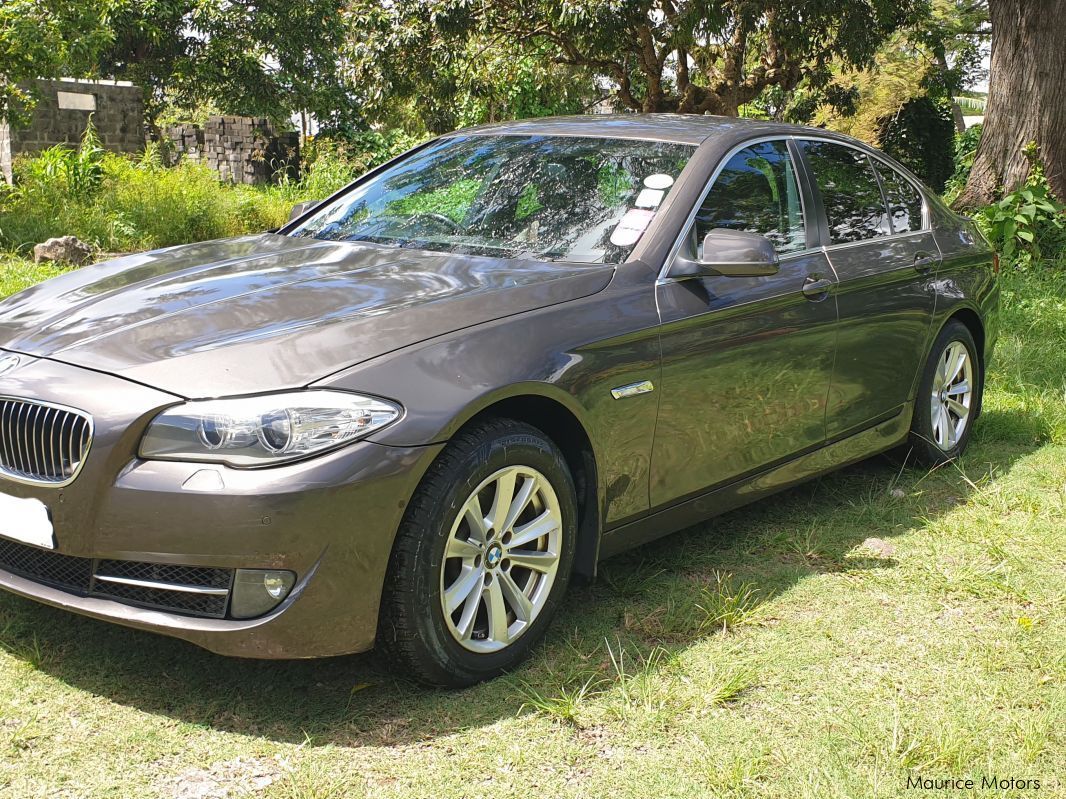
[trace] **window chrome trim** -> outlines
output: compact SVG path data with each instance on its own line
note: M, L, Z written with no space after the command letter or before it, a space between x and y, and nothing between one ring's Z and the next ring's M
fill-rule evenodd
M786 144L797 137L791 134L771 134L747 140L733 147L722 156L708 180L702 192L690 211L680 234L675 240L661 268L656 283L671 282L676 280L667 276L669 268L692 229L696 217L706 198L729 162L736 154L749 147L762 143L780 141ZM791 151L787 151L788 157L792 163L804 219L805 233L809 232L807 209L803 197L802 177L797 169ZM779 260L793 256L798 256L817 251L821 247L808 247L802 250L779 254Z
M882 242L888 242L895 241L914 236L927 234L931 232L931 229L919 230L881 236L874 238L851 242L843 242L836 244L832 244L819 248L828 253L833 251L847 249L865 245L867 246Z
M0 401L6 400L40 406L76 415L86 422L88 431L88 441L77 466L69 477L62 481L52 481L29 478L11 472L0 464L0 480L8 480L19 484L50 488L63 488L68 486L76 480L87 461L95 439L95 430L93 416L85 411L72 407L31 398L6 395L0 395Z

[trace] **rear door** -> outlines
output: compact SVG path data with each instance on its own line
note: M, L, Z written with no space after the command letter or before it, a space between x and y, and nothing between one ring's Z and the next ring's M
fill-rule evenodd
M802 140L802 149L823 213L819 228L826 252L839 282L836 300L840 320L836 359L827 412L827 435L831 440L855 432L899 413L906 402L913 399L918 373L926 355L936 293L933 285L940 256L929 226L922 195L908 178L883 161L847 144L824 140Z
M720 276L658 280L656 297L661 321L662 366L659 409L653 448L650 500L653 507L685 499L821 445L825 438L825 405L832 375L836 331L835 282L824 253L807 238L816 215L796 165L794 149L782 138L748 144L726 157L687 226L675 253L694 259L706 233L718 227L764 234L775 246L781 260L778 274L762 277Z

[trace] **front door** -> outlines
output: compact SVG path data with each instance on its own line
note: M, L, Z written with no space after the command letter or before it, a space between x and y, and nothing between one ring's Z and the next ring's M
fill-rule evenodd
M662 366L659 410L653 449L650 500L653 507L685 499L819 446L825 441L825 409L833 367L836 333L835 278L822 250L808 248L807 233L811 202L804 194L788 144L782 139L751 144L731 157L721 169L683 239L681 255L692 259L708 231L723 228L760 233L773 242L781 259L779 273L765 277L708 277L658 281L657 297L661 321Z

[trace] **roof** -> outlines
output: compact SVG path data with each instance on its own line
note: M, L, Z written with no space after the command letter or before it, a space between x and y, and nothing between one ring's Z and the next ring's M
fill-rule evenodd
M810 133L812 129L794 125L730 117L689 114L633 114L595 115L546 117L486 124L464 129L455 133L479 135L532 135L581 136L661 141L697 145L715 134L788 135L804 132Z

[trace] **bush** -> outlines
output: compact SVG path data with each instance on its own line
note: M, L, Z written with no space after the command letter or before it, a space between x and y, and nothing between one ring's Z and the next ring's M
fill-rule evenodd
M311 141L305 149L301 178L295 181L288 174L278 175L277 192L293 203L308 199L321 201L355 179L362 172L344 156L341 150L332 141Z
M397 129L382 134L374 131L324 135L309 139L304 148L302 174L300 180L293 180L289 175L279 174L274 192L291 204L307 200L323 200L368 171L415 146L419 141Z
M79 147L72 149L64 145L54 146L44 151L28 165L28 183L49 194L57 193L68 198L84 198L90 196L98 188L103 177L103 161L106 153L102 146L90 117Z
M976 218L984 233L1006 259L1011 259L1017 268L1026 269L1045 258L1054 258L1061 254L1066 244L1066 207L1053 195L1037 155L1035 144L1030 144L1024 152L1030 163L1029 175L1023 187L1006 195L998 202L981 210Z
M303 176L299 181L279 172L277 186L259 187L222 183L208 168L186 162L167 168L158 145L150 144L139 159L104 151L91 121L77 149L62 145L16 161L14 187L0 184L0 249L23 251L53 236L73 235L106 252L133 251L263 231L283 225L293 204L309 199L322 200L368 170L415 145L418 141L398 130L381 133L373 131L352 132L313 139L305 149Z
M964 132L955 134L954 147L954 172L947 182L944 191L944 200L950 205L957 197L965 186L973 165L982 132L982 125L978 123L967 128Z
M880 147L888 154L897 159L937 192L943 192L947 181L951 177L954 167L954 123L948 108L926 96L919 96L907 101L896 114L882 120L878 138Z
M57 164L77 163L78 153L53 149L33 158L18 161L15 186L0 197L0 247L23 251L52 236L73 235L104 251L133 251L254 232L279 226L286 218L291 203L284 193L252 187L222 184L208 168L188 163L165 169L149 154L139 162L111 153L101 153L98 163L99 173L91 184L61 177Z

